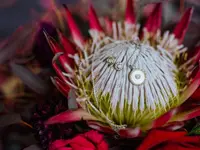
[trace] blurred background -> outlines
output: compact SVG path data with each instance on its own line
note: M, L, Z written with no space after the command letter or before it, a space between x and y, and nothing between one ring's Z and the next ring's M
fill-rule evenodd
M52 7L51 0L36 0L32 1L24 0L0 0L0 19L1 17L0 24L0 39L4 39L4 38L9 36L21 25L29 23L33 20L38 18ZM188 7L194 7L195 11L193 17L193 23L198 26L200 21L199 17L200 11L200 4L199 0L136 0L142 6L137 7L136 10L137 12L137 8L146 6L148 4L161 1L168 1L169 3L165 5L164 10L165 12L163 16L166 20L165 24L172 21L176 21L179 16L179 12L183 12L184 9ZM98 14L104 15L109 14L116 12L122 12L125 7L125 0L91 0L94 5L96 9ZM55 0L55 2L59 8L63 4L68 4L72 10L76 13L80 15L86 14L81 12L87 11L88 0ZM149 6L145 8L145 14L147 14L152 10L153 6ZM115 15L117 14L119 13L115 13Z
M42 108L40 108L40 105L45 106L45 110L52 105L51 101L58 102L66 100L55 88L51 82L50 77L55 75L51 65L51 60L53 55L46 41L42 31L45 29L52 37L56 36L56 27L62 30L68 35L68 30L62 15L62 4L67 4L76 19L81 25L80 27L83 33L87 34L87 11L90 0L20 0L0 0L0 150L39 150L41 146L38 142L38 139L44 143L48 143L47 137L46 133L40 133L41 129L38 127L37 131L33 130L35 110L37 111L36 115L40 115L40 120L44 119L44 116L48 117L49 113ZM164 3L163 12L163 29L172 29L173 25L177 22L184 10L189 7L194 7L194 12L185 41L184 40L185 45L192 49L195 43L200 44L198 40L200 39L200 0L137 0L135 4L135 9L141 21L148 16L154 7L154 4L161 1ZM111 16L118 19L122 18L125 7L125 0L91 0L99 16Z

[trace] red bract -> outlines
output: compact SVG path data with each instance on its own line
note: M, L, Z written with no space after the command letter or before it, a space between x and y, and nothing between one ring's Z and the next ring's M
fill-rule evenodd
M170 131L156 130L151 130L148 135L144 140L137 150L150 150L148 149L155 150L170 150L168 149L175 150L200 150L200 137L198 136L187 136L187 133L184 131L174 132Z
M190 103L186 107L185 102L191 99L191 95L198 89L200 81L200 72L198 67L199 55L199 47L194 48L196 55L188 56L189 52L182 43L189 25L190 20L193 12L192 8L187 9L180 20L175 27L173 32L167 31L161 31L162 17L162 3L157 3L143 26L137 23L135 18L134 9L132 0L127 0L127 7L125 17L123 21L113 21L110 17L106 17L100 21L91 5L89 9L89 23L90 27L89 32L91 37L87 40L81 32L67 7L65 5L65 18L71 33L71 37L72 41L68 40L63 34L59 32L59 40L57 41L46 35L47 39L55 55L52 63L58 77L52 77L52 81L63 94L67 97L70 89L74 90L76 94L74 100L81 108L74 110L69 110L59 115L53 117L46 121L46 124L66 123L78 121L82 119L87 121L88 125L94 129L103 131L112 134L116 133L123 137L135 137L140 136L142 132L146 132L155 128L162 128L174 130L183 127L185 121L200 115L200 107L195 106ZM108 76L105 70L101 68L101 62L92 63L92 59L97 52L103 49L103 46L113 43L124 41L129 42L138 38L144 45L148 46L161 53L154 57L155 59L152 66L147 66L153 62L152 59L146 59L137 66L141 66L145 64L149 70L151 83L144 85L145 89L136 90L139 89L134 85L133 89L129 90L120 90L122 89L130 89L125 85L130 83L123 80L124 88L119 87L120 91L116 90L115 91L118 79L114 80L117 75L111 77L112 71L108 71ZM176 63L175 70L186 78L176 79L166 76L166 71L162 71L164 74L158 78L152 78L157 72L152 71L154 67L157 68L160 64L157 63L158 57L166 56L169 61L165 62L170 71ZM108 96L104 98L93 95L95 84L115 98L111 101ZM130 97L130 103L125 108L124 98ZM118 113L114 107L118 108L117 103L120 98L121 105ZM99 78L98 84L90 81L93 77L97 80ZM176 86L167 88L171 83L176 83ZM114 95L121 91L121 98ZM195 93L193 97L198 98L199 94ZM178 89L178 95L172 93ZM123 75L118 75L120 79L124 77ZM109 84L113 85L109 87L103 86ZM145 54L144 57L149 57L149 54ZM154 86L153 82L159 82ZM165 84L160 81L167 81ZM104 82L107 79L109 83ZM160 68L161 70L167 66ZM148 97L150 100L147 102ZM111 105L113 102L115 105Z
M89 132L82 134L79 135L71 139L67 140L57 140L53 142L50 146L50 150L108 150L108 146L106 142L104 140L102 135L95 131L89 131Z

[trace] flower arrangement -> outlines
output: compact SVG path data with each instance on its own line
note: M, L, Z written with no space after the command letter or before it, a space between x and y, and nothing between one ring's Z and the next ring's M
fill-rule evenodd
M127 0L127 7L124 21L116 21L106 18L100 23L92 5L89 10L90 39L84 39L70 12L65 5L65 17L72 35L72 40L69 40L62 32L58 31L58 40L52 38L44 31L48 42L55 55L52 64L58 76L52 78L52 81L59 90L67 97L69 92L74 93L74 97L68 100L75 104L75 109L63 112L48 119L45 123L46 125L59 124L74 123L81 120L85 121L90 128L97 130L105 134L116 135L120 138L130 138L143 137L147 134L149 135L142 145L138 149L148 149L155 145L148 146L148 137L151 139L152 132L158 133L163 132L180 135L174 131L179 130L183 128L186 121L198 116L200 111L199 106L194 103L188 103L191 99L192 94L198 89L199 83L199 71L198 67L199 53L199 47L195 48L195 54L189 54L188 48L182 44L194 9L188 8L172 32L167 31L161 32L162 8L162 4L158 3L143 26L136 22L136 18L134 14L133 4L131 0ZM62 146L71 144L70 140L62 140L54 143L52 147ZM158 128L164 131L157 131ZM164 140L159 143L166 142Z
M108 135L116 136L121 139L144 137L148 135L137 149L149 149L166 142L174 140L173 144L164 144L163 148L178 147L180 141L188 140L194 142L191 147L198 143L199 137L193 137L187 136L187 132L177 131L183 129L187 121L199 116L200 108L192 99L193 93L198 89L199 83L199 45L195 49L195 53L191 54L188 49L183 44L183 40L185 35L194 9L188 8L172 32L167 31L161 32L162 8L162 4L158 2L143 26L136 22L132 0L127 0L127 7L124 21L116 21L106 18L100 22L92 6L90 6L89 11L90 39L84 39L70 12L65 5L65 17L73 38L70 41L62 32L58 30L58 39L54 39L44 31L47 40L51 48L55 54L52 64L58 76L52 78L52 81L62 94L68 97L69 93L73 93L75 95L67 101L74 104L74 109L69 109L48 119L45 123L47 125L58 124L75 123L82 120L85 121L89 128L97 130L102 133ZM77 146L75 141L81 137L85 144L84 140L85 133L70 139L59 140L50 145L50 149L58 149L64 146L68 149L75 149L80 146L82 141ZM152 135L162 136L166 134L165 139L159 138L157 142L152 139ZM99 149L93 147L89 149ZM108 149L105 145L104 149ZM186 144L189 148L191 146ZM177 139L173 139L177 136Z
M40 142L41 147L46 150L112 150L131 149L144 150L153 149L151 150L167 149L196 150L200 149L200 132L199 119L200 113L199 100L199 95L200 73L199 69L200 47L198 44L191 48L184 45L184 40L193 12L192 7L186 10L172 31L166 30L162 31L162 3L157 3L152 7L153 9L142 24L138 23L134 8L135 1L130 0L126 0L126 7L124 19L114 20L108 17L104 17L98 18L93 5L89 5L88 20L90 28L88 29L89 37L84 37L81 31L81 25L77 24L72 14L66 6L60 11L56 9L57 13L63 14L65 20L71 36L67 35L62 28L51 26L52 30L48 30L48 22L38 34L41 38L37 38L36 53L38 53L40 64L43 60L37 48L41 47L45 49L45 54L48 53L48 61L45 61L44 66L49 66L49 60L52 56L48 48L52 50L54 56L52 59L52 66L55 72L51 74L51 81L57 89L52 89L47 101L37 105L32 115L30 123L36 134L36 137Z

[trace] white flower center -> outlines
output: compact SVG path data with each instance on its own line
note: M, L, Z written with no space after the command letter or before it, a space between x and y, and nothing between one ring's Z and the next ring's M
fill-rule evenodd
M131 105L134 111L138 109L142 111L147 108L154 110L158 107L165 108L169 105L171 98L177 96L178 92L175 78L177 69L176 66L171 59L168 53L164 53L162 49L162 55L160 49L156 50L152 47L148 45L142 44L138 47L138 44L134 44L133 42L123 41L119 41L106 45L95 52L89 60L90 64L89 68L92 73L87 77L90 81L92 77L94 89L96 94L102 90L103 94L110 93L111 97L111 104L113 109L119 106L122 111L125 105L124 101L127 100L128 104Z

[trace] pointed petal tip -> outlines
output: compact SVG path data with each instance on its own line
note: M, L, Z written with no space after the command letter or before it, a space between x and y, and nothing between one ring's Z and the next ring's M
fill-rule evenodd
M51 49L54 53L58 52L57 49L58 51L58 47L56 47L56 43L52 37L44 30L43 31L44 35ZM53 58L53 60L54 60L54 59Z
M145 24L144 28L146 28L148 32L153 33L155 33L159 28L160 30L162 18L162 3L157 3L156 5L155 3L155 7L154 9L148 18Z
M153 12L159 16L156 17L160 17L160 16L162 13L162 3L161 2L156 4L155 5L154 11L156 12Z
M191 19L194 9L192 8L188 8L183 15L178 23L174 29L173 33L178 40L179 38L179 43L181 44L184 39L186 33Z
M186 17L188 20L189 22L191 18L194 11L194 8L192 7L190 8L188 8L184 13L182 17Z
M62 50L60 46L54 38L47 34L49 33L45 32L44 33L44 34L51 49L55 54L58 53L62 52Z
M126 10L125 17L125 21L130 24L135 24L136 18L135 17L134 10L133 1L131 0L127 0Z
M54 44L56 42L54 38L50 36L46 30L44 29L43 28L43 33L50 46Z
M92 4L90 4L89 8L88 17L89 15L90 28L96 30L100 32L104 31L103 30L101 26L96 13L94 8Z
M194 9L193 7L189 8L188 8L185 13L189 13L191 15L193 13Z
M59 39L63 48L63 50L66 56L68 57L70 53L70 55L75 55L77 53L76 46L75 47L74 43L71 42L62 32L58 31L58 33ZM73 64L73 60L69 63Z
M78 27L74 20L72 15L71 13L65 4L63 4L63 6L65 9L66 13L65 17L67 22L72 35L72 37L74 41L77 45L78 46L81 48L83 48L85 42L83 41L85 41L83 35L82 36L81 32Z

